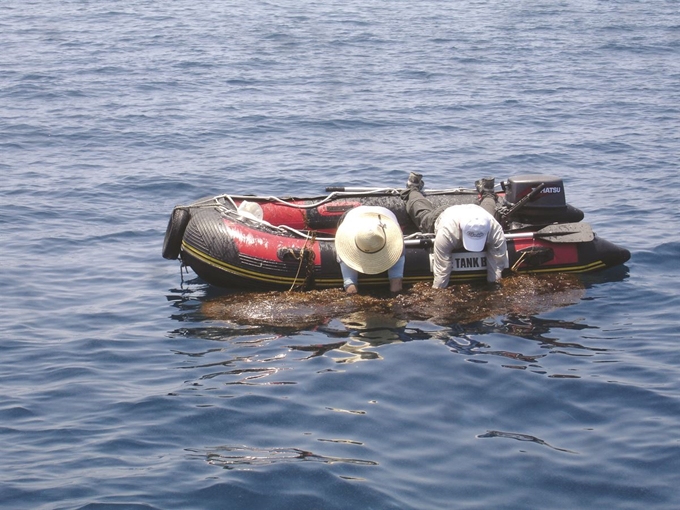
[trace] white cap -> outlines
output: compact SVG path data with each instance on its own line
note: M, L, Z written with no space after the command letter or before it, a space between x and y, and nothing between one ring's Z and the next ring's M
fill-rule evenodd
M487 237L490 230L490 217L483 213L486 211L480 210L479 213L473 212L465 216L460 222L463 240L463 244L465 249L472 252L479 252L484 250L487 241Z

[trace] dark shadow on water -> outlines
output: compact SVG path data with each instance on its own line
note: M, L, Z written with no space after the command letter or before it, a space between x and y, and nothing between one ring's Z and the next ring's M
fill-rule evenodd
M602 271L583 275L579 277L587 289L599 284L615 282L620 282L628 279L630 275L630 271L627 265L620 265Z

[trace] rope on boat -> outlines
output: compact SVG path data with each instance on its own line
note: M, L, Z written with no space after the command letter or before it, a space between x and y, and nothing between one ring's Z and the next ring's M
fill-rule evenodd
M224 198L229 200L234 208L234 210L237 210L238 208L231 196L227 195L222 195ZM220 196L215 196L217 197L214 197L215 202L216 202L219 204L218 198L219 200Z
M277 226L263 220L253 217L247 217L248 220L267 227L282 233L289 233L307 241L313 243L317 241L334 242L334 237L319 237L316 231L310 231L313 233L309 234L286 225ZM405 242L412 241L431 240L433 236L425 234L421 232L416 232L403 237ZM238 213L237 210L228 209L222 206L221 209L224 214L235 216L242 218ZM306 248L308 243L304 244Z
M317 232L313 230L311 235L302 231L286 225L274 225L267 221L252 216L248 216L248 220L259 224L282 233L288 233L311 242L312 244L317 241L334 242L334 237L318 237ZM190 206L176 206L185 209L196 208L217 207L223 214L243 218L238 212L238 208L231 195L224 194L213 197L210 201ZM251 200L255 199L266 200L276 200L287 206L302 208L312 208L342 195L351 195L356 196L356 193L351 193L333 192L323 200L314 204L304 205L291 204L275 197L258 197L252 196L246 197ZM421 232L417 232L404 237L404 241L417 241L429 238ZM233 208L231 210L218 200L221 198L229 201ZM370 194L376 191L363 193Z
M288 231L300 237L308 240L317 241L323 241L334 242L334 238L332 237L321 238L317 236L315 232L311 235L305 233L288 226L283 225L278 227L273 226L271 227L283 231ZM428 239L433 236L426 237L422 232L417 232L403 237L405 241L418 240ZM257 220L270 226L267 221Z
M304 262L307 261L307 267L304 281L301 285L303 289L307 288L313 272L314 250L312 249L307 250L309 244L313 245L316 239L314 235L311 235L306 241L299 253L299 264L298 269L291 286L287 292L291 292L295 287L300 285L297 282L299 276ZM291 249L291 253L295 258L295 253ZM306 256L308 252L310 256Z
M293 196L285 200L275 196L239 195L233 195L226 194L216 195L204 201L186 206L182 205L175 206L186 210L219 206L224 207L220 199L228 201L236 211L238 207L234 201L234 197L238 199L260 201L272 201L284 206L299 209L309 209L317 207L337 198L342 198L383 194L398 196L404 190L397 188L385 187L387 188L373 188L362 191L342 192L338 191L332 192L325 197L316 202L308 204L295 204L286 200L296 200ZM428 190L428 195L434 195L464 193L476 193L476 191L471 189L459 187L455 188L436 190ZM297 200L303 200L303 198L298 198Z
M312 231L311 235L304 233L304 232L285 225L279 226L271 226L283 232L287 231L307 240L311 240L316 241L316 240L323 241L334 241L334 237L321 238L317 237L316 231ZM261 220L259 220L263 223L268 223Z
M316 202L308 204L295 204L275 196L237 195L232 196L228 194L217 195L204 201L186 206L180 205L174 207L187 210L216 207L227 213L231 212L235 212L239 209L233 197L244 200L261 201L271 201L287 207L298 209L310 209L318 207L337 198L363 196L370 196L378 193L382 193L394 196L399 195L402 190L395 188L377 188L364 191L344 192L333 192ZM464 188L451 188L453 189L433 190L428 190L428 195L435 195L457 193L466 193L474 191ZM265 221L252 218L256 221L275 229L281 230L282 229ZM297 230L285 226L284 227L292 232L303 237L308 237ZM228 201L233 208L233 211L228 209L220 200ZM290 198L287 200L295 200L295 198ZM321 239L324 240L333 240L331 239Z
M309 209L317 207L337 198L363 196L368 196L381 193L396 196L400 194L402 190L395 188L376 188L364 191L342 192L333 192L316 202L308 204L295 204L275 196L263 196L247 195L243 196L239 195L234 196L240 199L262 201L272 201L288 207L300 209ZM453 189L433 190L428 190L429 195L475 192L477 191L464 188L451 188ZM232 195L226 194L213 196L213 200L219 204L219 199L228 200L236 210L237 207ZM205 204L209 206L214 204ZM292 200L292 197L287 200Z
M243 198L251 200L266 201L272 201L288 207L300 209L307 209L314 208L340 197L357 196L357 195L364 196L380 193L384 193L394 195L396 195L400 192L394 188L379 188L363 192L333 192L317 202L308 204L294 204L275 196L247 196ZM217 201L221 198L230 201L232 205L236 208L236 205L231 195L225 194L215 196L213 199Z
M399 192L395 189L386 189L382 190L378 190L356 193L334 192L322 199L316 202L308 204L294 204L275 196L235 196L240 199L265 202L269 201L274 202L287 207L298 209L311 209L320 206L337 198L344 197L362 195L362 196L371 195L380 192L384 192L395 195ZM238 209L233 197L227 194L217 195L206 201L186 206L176 206L176 208L188 209L196 209L216 207L222 208L229 211L220 200L221 199L229 202L235 211ZM266 222L262 221L263 224L271 225Z
M518 268L527 256L527 252L522 252L515 263L513 265L511 269L511 271L516 272Z

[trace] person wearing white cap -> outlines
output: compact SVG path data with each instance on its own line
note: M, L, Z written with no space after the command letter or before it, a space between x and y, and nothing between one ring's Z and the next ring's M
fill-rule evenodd
M358 273L373 275L387 271L391 291L395 293L401 291L402 287L405 260L403 234L396 217L393 212L383 207L375 206L359 206L346 213L336 231L335 242L337 257L342 273L344 287L347 293L354 294L358 288Z
M474 204L447 206L436 208L421 192L423 185L421 174L411 173L408 183L408 192L404 197L407 201L407 211L411 218L421 231L435 233L433 264L434 281L433 288L444 288L448 286L453 264L452 252L461 248L472 252L486 251L487 271L487 282L495 282L502 277L502 270L509 266L506 242L502 227L494 217L481 206Z

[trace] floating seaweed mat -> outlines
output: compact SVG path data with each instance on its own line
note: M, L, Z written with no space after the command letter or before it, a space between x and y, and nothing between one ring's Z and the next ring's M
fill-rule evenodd
M230 294L211 299L202 305L201 312L207 319L227 321L243 325L252 325L301 330L325 323L332 319L341 319L357 312L381 314L403 320L423 320L438 324L469 323L500 315L517 314L533 314L576 303L584 296L585 288L577 276L568 274L534 275L515 274L503 279L497 284L472 283L459 285L445 289L433 289L428 283L417 283L396 296L373 291L350 296L340 289L283 292L245 293Z

